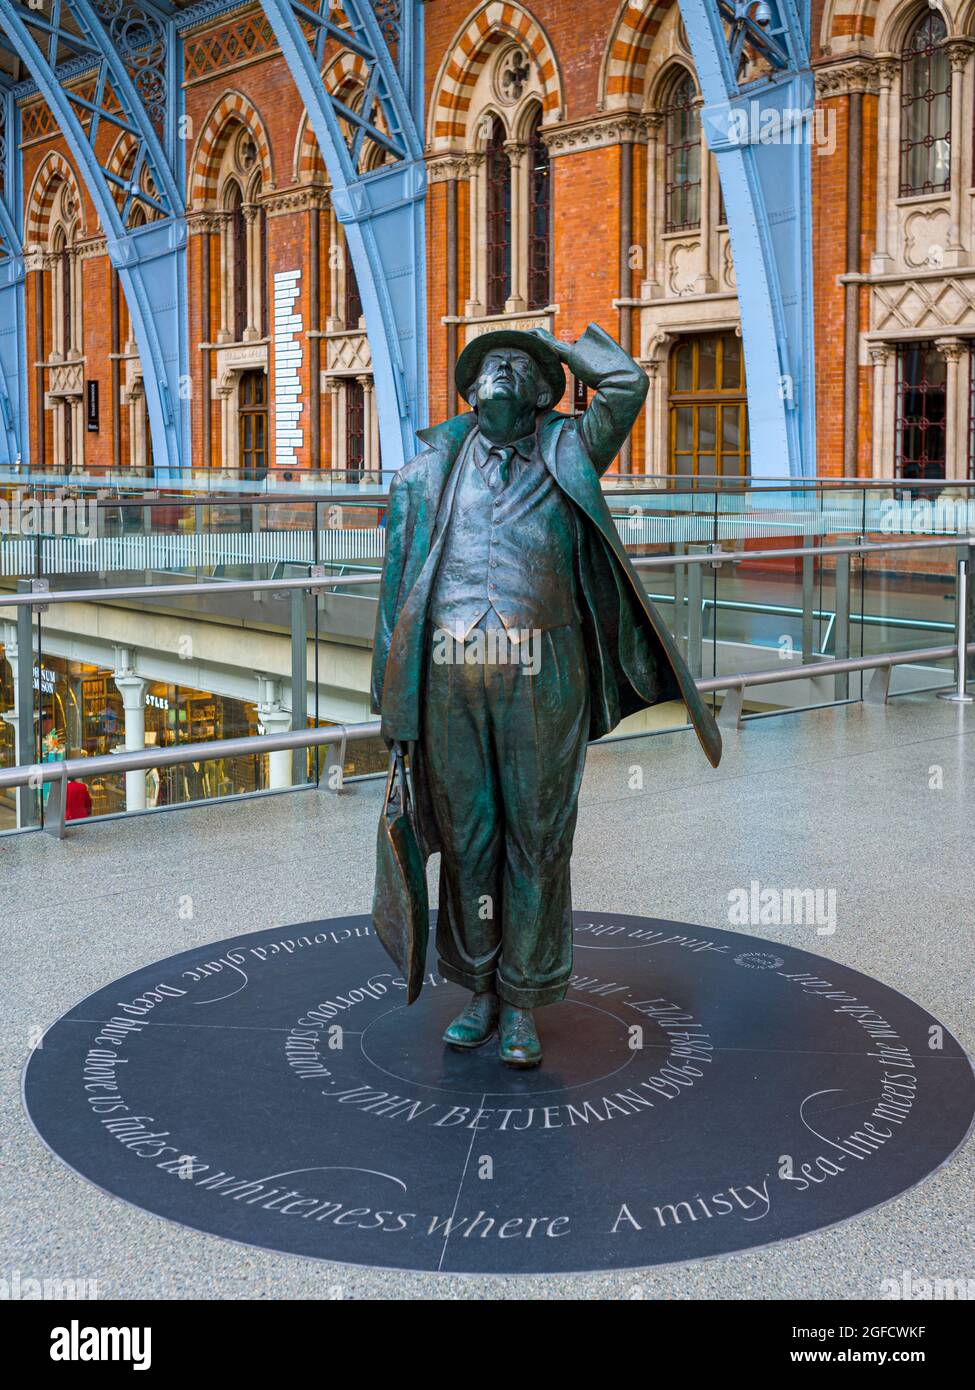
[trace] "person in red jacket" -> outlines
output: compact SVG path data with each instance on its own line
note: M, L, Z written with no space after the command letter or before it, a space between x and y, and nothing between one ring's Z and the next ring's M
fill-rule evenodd
M65 794L65 819L69 821L91 817L92 812L92 799L88 788L85 782L76 779L72 779L67 782ZM70 754L71 760L85 756L82 750L72 750Z

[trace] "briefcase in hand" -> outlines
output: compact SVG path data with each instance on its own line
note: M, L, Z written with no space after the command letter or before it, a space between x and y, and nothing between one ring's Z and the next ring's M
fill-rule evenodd
M407 987L407 1003L412 1004L419 995L422 987L429 930L429 909L425 862L417 833L412 788L401 749L397 745L391 755L384 805L378 829L376 878L373 906L373 923L377 936L405 979Z

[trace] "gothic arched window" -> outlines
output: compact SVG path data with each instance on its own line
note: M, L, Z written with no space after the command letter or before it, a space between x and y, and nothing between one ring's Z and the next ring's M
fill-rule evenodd
M57 262L56 284L58 301L56 310L57 324L55 339L62 357L67 357L72 348L73 326L72 268L67 241L63 228L57 227L53 237Z
M502 122L495 117L486 150L486 224L487 258L486 310L488 314L502 314L506 303L511 296L511 169L509 157L505 147L506 135Z
M677 80L671 91L670 99L664 111L666 173L665 230L670 233L699 226L701 213L701 128L695 84L689 73Z
M542 114L539 109L534 118L529 135L528 149L529 207L528 242L528 309L541 309L549 304L551 297L551 231L552 197L551 165L548 149L541 136Z
M242 341L247 324L247 246L246 223L243 207L243 197L240 187L235 181L228 186L226 208L229 215L229 248L231 263L231 330L235 341Z
M923 195L947 190L950 181L951 103L951 65L944 44L946 29L944 21L938 13L929 10L910 31L902 52L900 150L900 196Z
M345 253L344 306L344 320L346 329L350 331L358 331L363 313L363 307L357 279L351 255L346 244Z

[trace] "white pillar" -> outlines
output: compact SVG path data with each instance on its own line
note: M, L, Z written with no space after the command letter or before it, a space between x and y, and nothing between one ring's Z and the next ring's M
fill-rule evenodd
M505 304L505 313L516 313L524 310L527 303L527 273L526 256L528 236L527 161L527 146L514 142L509 142L504 145L510 160L511 216L511 230L510 295Z
M249 203L243 205L242 209L246 227L245 240L247 267L247 273L245 283L247 323L243 335L245 340L251 341L260 337L261 306L260 301L261 271L262 248L260 244L260 233L259 204ZM268 319L269 325L272 317L269 312Z
M895 108L892 99L892 85L899 76L900 63L898 59L888 56L878 62L878 125L877 142L878 150L876 204L876 245L871 264L872 273L883 273L888 267L890 254L889 245L889 220L891 197L896 198L899 185L899 146L897 141L896 120L892 120L892 112ZM890 171L894 168L895 188L890 189Z
M323 390L329 398L330 444L330 456L328 460L328 467L333 470L339 467L340 448L339 425L339 413L338 406L340 390L340 383L335 377L325 376L323 383Z
M24 760L22 756L20 744L20 730L18 700L18 656L17 629L15 624L4 623L0 628L0 636L4 649L4 657L11 668L14 699L13 707L7 711L0 712L0 718L12 728L14 736L14 765L22 765ZM15 795L17 826L21 828L21 796Z
M132 670L132 653L125 648L116 648L116 669L114 673L114 681L122 697L124 713L124 752L136 752L145 750L145 698L147 681ZM144 768L125 772L127 813L146 809L146 777Z
M967 441L966 437L967 409L967 394L962 388L961 362L963 354L967 351L965 342L958 338L936 339L936 347L946 363L945 436L945 476L947 481L961 481L967 477Z
M645 277L641 287L642 298L647 299L659 297L660 287L657 277L658 233L658 201L660 134L664 118L658 113L650 113L646 118L647 142L646 215L646 254Z
M373 480L378 487L381 483L381 449L379 429L379 415L376 403L374 383L371 378L371 421L370 425L372 458Z
M700 236L701 240L700 261L700 273L695 285L696 291L701 294L713 292L717 286L713 272L713 245L712 188L711 183L713 170L710 152L705 138L703 121L701 123L700 158ZM694 104L699 113L704 104L701 100Z
M663 402L663 380L662 363L655 358L642 363L650 383L645 411L645 472L652 474L664 474L668 473L667 444L669 437Z
M959 37L946 43L951 70L950 109L951 130L950 153L950 210L945 265L950 267L964 264L962 228L963 184L965 173L962 153L969 148L967 136L971 127L971 111L966 114L964 99L965 72L973 45L968 37Z
M873 369L873 477L878 478L892 478L894 473L893 443L889 426L892 413L888 399L888 386L889 366L893 353L891 345L880 342L874 342L869 344L869 354ZM888 448L888 439L892 440Z
M376 481L377 462L376 461L374 420L375 414L374 385L372 375L360 375L356 379L363 389L363 436L364 440L363 483Z
M469 185L470 202L469 207L469 233L470 256L469 279L470 296L465 302L464 313L466 317L478 317L484 314L486 302L486 240L485 217L487 182L487 169L486 156L482 151L469 155L470 172Z
M292 713L282 707L280 695L280 681L268 676L258 676L259 695L257 706L257 712L261 727L268 736L289 731L292 726ZM293 756L290 750L273 751L268 754L269 772L269 787L273 790L288 788L293 785Z

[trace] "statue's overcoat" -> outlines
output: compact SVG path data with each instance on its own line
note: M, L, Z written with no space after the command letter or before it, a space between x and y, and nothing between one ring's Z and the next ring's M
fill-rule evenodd
M538 423L541 457L572 506L577 533L575 575L589 668L578 676L590 684L590 740L605 736L627 715L667 700L682 699L709 761L717 767L721 753L721 735L668 628L641 585L614 524L600 482L630 430L647 394L648 379L632 360L601 328L593 324L569 351L567 366L596 393L581 419L550 410ZM478 417L472 410L417 434L425 448L397 473L391 486L386 531L386 557L381 586L372 673L372 707L381 714L383 736L388 740L415 744L413 765L421 832L430 853L438 849L436 828L424 782L421 736L425 668L429 655L428 609L452 507L458 472L453 466Z

